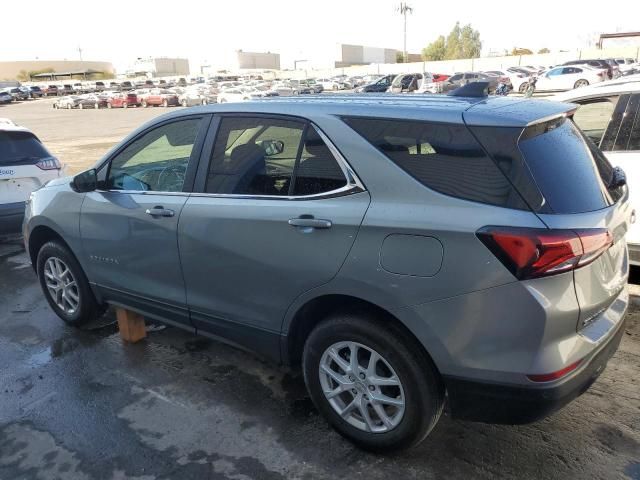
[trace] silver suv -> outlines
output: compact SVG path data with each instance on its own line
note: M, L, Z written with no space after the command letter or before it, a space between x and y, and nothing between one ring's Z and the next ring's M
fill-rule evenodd
M310 397L333 427L361 447L381 452L418 444L437 423L447 399L452 417L501 423L528 423L551 413L585 391L603 369L621 341L627 304L628 257L624 237L631 215L625 178L572 123L573 105L552 102L478 96L474 83L452 96L334 96L284 99L200 107L169 113L141 127L113 149L92 169L71 178L55 180L33 194L27 205L24 231L26 246L50 307L67 323L77 325L99 316L107 305L117 305L195 333L221 338L283 363L301 365Z

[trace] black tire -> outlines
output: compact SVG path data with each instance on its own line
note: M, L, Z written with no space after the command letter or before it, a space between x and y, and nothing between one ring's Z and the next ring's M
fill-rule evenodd
M523 82L519 87L519 93L524 93L529 85L528 82Z
M442 380L433 362L421 348L415 339L395 325L360 315L350 314L344 314L331 317L316 326L305 343L303 354L303 372L308 391L315 405L333 427L342 435L362 449L377 452L388 452L408 448L416 445L426 438L437 422L442 412L444 403L444 388ZM383 433L373 433L364 431L348 423L334 409L325 396L319 377L320 362L325 351L332 345L343 341L350 341L359 343L379 353L395 371L402 384L405 398L405 409L402 418L395 428Z
M162 102L162 107L167 108L168 106L168 102L165 98Z
M580 79L574 83L574 89L584 87L589 85L589 84L588 80L582 79Z
M46 299L52 309L65 323L75 326L79 326L96 319L103 313L103 309L97 302L82 268L74 256L67 247L56 241L51 241L44 244L38 253L37 260L37 273L40 284ZM78 288L79 306L75 312L70 315L65 312L56 304L48 290L45 281L44 269L46 261L53 256L63 261L69 269L75 280Z

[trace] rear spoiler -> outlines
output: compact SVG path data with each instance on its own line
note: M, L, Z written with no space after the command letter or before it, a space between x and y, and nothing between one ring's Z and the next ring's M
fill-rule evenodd
M469 126L519 127L524 128L558 118L572 116L578 105L538 99L528 99L503 97L482 100L469 106L463 113L464 122Z

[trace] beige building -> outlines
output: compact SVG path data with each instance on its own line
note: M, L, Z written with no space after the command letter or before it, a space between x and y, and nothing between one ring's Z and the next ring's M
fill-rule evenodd
M186 76L190 74L189 60L185 58L153 57L147 58L138 58L131 67L127 68L126 73L127 76L140 76L155 77L178 76Z
M20 61L0 62L0 80L16 80L21 72L32 72L52 69L55 72L84 71L91 70L103 73L107 75L114 75L115 71L113 66L110 62L96 61L78 61L56 60L49 61L43 60L37 60L33 61Z
M397 50L387 48L371 47L360 45L338 44L335 61L334 60L335 67L341 67L355 65L365 65L375 63L396 63L396 58Z
M248 52L240 50L236 51L237 61L237 69L261 69L280 70L280 54L268 52Z

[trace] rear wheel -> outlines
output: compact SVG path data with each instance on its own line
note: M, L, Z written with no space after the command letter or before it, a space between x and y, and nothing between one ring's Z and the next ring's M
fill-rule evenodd
M579 88L584 87L589 85L589 83L588 81L584 79L579 79L581 80L576 81L574 85L574 88Z
M110 102L107 103L107 108L110 109L114 108L112 107L112 103Z
M141 104L143 108L147 108L148 104L147 104L146 100L143 100Z
M67 109L71 109L72 107L73 106L69 103L67 103L66 107Z
M42 246L37 257L37 272L40 284L48 303L57 315L66 323L77 326L98 318L102 311L94 296L84 272L76 259L66 246L56 241L51 241Z
M128 108L128 104L127 101L124 101L122 105L122 106L124 109Z
M524 82L520 85L519 90L519 92L522 93L524 93L529 85L528 82Z
M437 423L443 408L444 388L438 372L430 359L413 338L395 326L362 316L347 314L336 316L322 322L312 331L305 344L303 355L303 367L305 382L314 404L337 431L363 449L374 451L390 451L410 447L422 441Z
M188 105L188 103L186 99L183 99L181 103L183 107L187 107Z
M167 106L168 108L168 102L165 98L162 102L162 107L166 108Z

